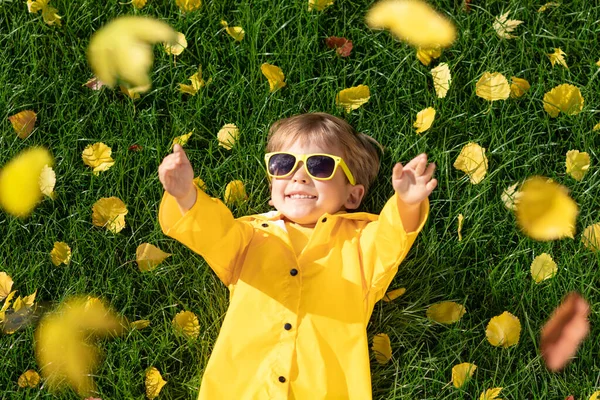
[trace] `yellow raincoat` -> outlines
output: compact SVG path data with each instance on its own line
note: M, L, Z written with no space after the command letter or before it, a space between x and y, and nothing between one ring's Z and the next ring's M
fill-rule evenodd
M159 218L162 231L201 255L230 291L230 304L203 376L198 400L286 399L353 399L366 400L372 398L368 339L365 331L375 303L381 299L430 213L428 200L422 201L420 226L413 232L405 233L399 213L396 194L389 200L379 215L364 212L324 214L317 223L307 245L299 256L295 254L280 213L276 211L234 219L229 209L220 201L198 190L196 204L182 216L175 199L166 192L160 205Z

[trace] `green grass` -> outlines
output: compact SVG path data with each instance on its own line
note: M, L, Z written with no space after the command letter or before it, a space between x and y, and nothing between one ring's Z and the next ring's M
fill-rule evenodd
M197 174L207 183L209 195L221 198L228 181L240 178L246 185L250 201L232 210L236 216L268 211L268 189L261 162L268 127L277 119L305 112L322 111L343 117L362 132L370 134L386 147L380 175L362 209L377 213L393 191L390 180L392 166L425 151L437 165L438 187L431 196L431 217L390 287L407 287L407 294L391 303L377 303L368 330L369 338L382 331L391 336L393 360L383 367L372 360L373 390L375 399L474 399L486 388L503 386L502 399L563 399L571 394L583 400L600 387L599 336L600 258L583 247L579 235L585 226L600 221L600 175L598 171L600 136L591 129L599 121L597 107L600 97L597 61L600 57L600 6L592 0L573 0L539 15L536 11L544 1L475 1L471 13L464 13L460 1L432 1L458 26L458 40L438 61L449 63L453 80L446 99L436 98L429 70L417 61L412 49L394 40L388 32L368 30L363 17L372 1L338 0L323 13L307 12L306 1L205 1L200 11L182 16L172 0L152 0L140 11L118 2L51 0L63 18L63 27L46 26L39 15L28 14L25 1L0 1L0 165L28 146L44 145L55 155L56 201L46 200L24 221L0 213L0 269L11 275L21 295L38 290L37 300L50 305L76 293L101 296L128 319L151 319L152 327L101 343L105 358L95 377L102 399L144 398L144 369L155 365L167 381L160 398L193 399L228 305L228 292L199 256L162 234L156 217L162 190L156 171L174 136L195 130L186 148ZM112 18L133 13L160 18L185 34L190 45L175 61L156 45L152 90L134 102L116 90L91 91L82 86L92 75L84 54L91 34ZM545 175L568 187L580 208L576 238L544 243L531 240L518 231L513 215L500 203L502 189L531 175ZM577 289L590 301L592 330L575 359L564 371L553 375L545 369L539 355L539 329L566 292ZM18 389L17 379L26 369L38 369L33 350L34 325L12 335L0 335L0 397L8 399L77 398L73 391L53 395L44 389ZM475 95L475 83L485 70L528 79L533 87L522 99L488 103ZM542 107L543 94L562 82L579 86L586 102L581 114L550 119ZM128 205L127 227L117 235L91 225L91 205L101 197L118 196ZM490 318L506 310L519 317L523 326L519 344L509 349L494 348L486 341L485 328ZM452 165L463 145L473 140L488 150L489 171L482 183L474 185ZM425 309L432 303L450 299L464 304L468 313L455 325L443 326L425 319ZM115 166L95 177L81 161L84 146L99 141L112 147ZM151 273L141 274L133 261L138 244L150 242L174 255ZM335 95L339 90L362 83L371 87L371 101L349 115L336 108ZM183 309L197 313L202 331L198 340L186 341L174 334L170 320ZM556 278L536 286L528 272L533 257L543 252L549 252L560 267ZM565 173L565 153L572 148L589 152L593 165L580 183ZM28 108L39 113L35 131L25 142L16 137L6 117ZM493 17L509 9L513 18L525 21L517 30L518 39L500 40L492 29ZM259 67L264 61L280 66L286 75L287 87L271 95ZM179 94L177 83L186 81L200 65L212 83L192 98ZM452 365L469 361L479 366L473 379L459 390L449 384ZM217 145L216 133L224 123L236 123L242 132L239 142L230 152ZM68 267L53 267L48 254L56 240L70 243L74 255ZM433 127L420 137L411 126L418 111L431 105L438 111ZM350 58L340 58L323 43L331 35L348 37L355 45ZM247 37L237 44L221 29L220 19L245 27ZM551 66L546 55L558 46L566 52L569 69ZM457 242L457 214L464 213L463 241ZM139 154L127 150L133 143L144 147Z

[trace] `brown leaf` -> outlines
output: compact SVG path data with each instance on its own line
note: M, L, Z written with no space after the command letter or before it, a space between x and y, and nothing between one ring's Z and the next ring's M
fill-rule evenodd
M326 39L326 45L331 49L336 49L337 54L338 54L342 57L348 57L350 54L353 47L352 41L349 40L343 37L337 37L333 36Z
M142 146L141 146L137 144L132 144L128 149L129 151L140 152L143 150Z

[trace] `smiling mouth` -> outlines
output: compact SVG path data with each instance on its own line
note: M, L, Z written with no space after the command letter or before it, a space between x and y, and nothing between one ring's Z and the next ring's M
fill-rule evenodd
M316 196L304 195L296 194L292 194L294 195L286 195L286 198L295 199L316 199Z

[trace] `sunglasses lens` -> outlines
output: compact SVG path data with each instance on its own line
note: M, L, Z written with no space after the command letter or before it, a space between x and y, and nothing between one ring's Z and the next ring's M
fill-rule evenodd
M296 160L294 156L289 154L275 154L270 157L268 164L268 170L271 175L276 176L282 176L287 174L291 171L295 164Z
M317 156L312 156L307 159L307 168L311 175L312 175L316 178L327 178L331 177L334 172L335 166L335 160L328 156L319 155Z

